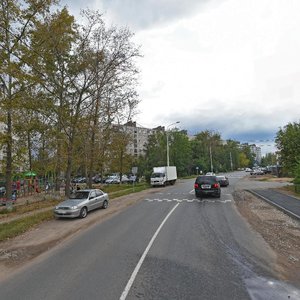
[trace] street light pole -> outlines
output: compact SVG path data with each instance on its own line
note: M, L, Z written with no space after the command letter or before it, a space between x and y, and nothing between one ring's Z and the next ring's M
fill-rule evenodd
M170 124L165 128L167 128L166 131L167 147L167 166L169 166L169 143L168 132L168 128L173 125L180 123L180 121L177 121L177 122Z
M211 172L213 172L213 164L212 157L212 153L211 144L209 149L210 151L210 160L211 168Z

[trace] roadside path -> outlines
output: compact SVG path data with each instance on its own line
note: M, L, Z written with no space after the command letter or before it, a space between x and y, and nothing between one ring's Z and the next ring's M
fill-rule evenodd
M300 220L300 199L286 194L273 189L253 189L255 190L250 190L248 191L257 196L271 204L275 206L292 217L296 218L296 219Z

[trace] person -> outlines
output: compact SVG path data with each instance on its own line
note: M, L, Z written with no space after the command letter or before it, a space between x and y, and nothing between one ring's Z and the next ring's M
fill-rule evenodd
M47 180L45 188L46 193L48 193L50 188L50 186L48 182Z

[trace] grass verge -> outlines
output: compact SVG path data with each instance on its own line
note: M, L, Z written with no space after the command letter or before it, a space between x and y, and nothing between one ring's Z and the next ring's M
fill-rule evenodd
M15 206L13 206L12 210L7 210L9 209L3 208L0 212L0 220L8 217L12 217L24 214L25 213L32 212L41 209L54 206L60 202L60 200L50 200L44 201L46 200L42 200L33 203Z
M35 226L47 220L49 220L53 218L53 212L51 211L48 211L44 212L40 212L36 214L32 215L0 225L0 241L6 240L6 239L15 237L25 232Z
M4 217L10 217L20 216L20 218L16 220L2 224L0 224L0 241L15 237L23 233L45 221L50 220L54 218L52 210L41 212L37 212L33 215L27 216L22 217L22 214L29 212L33 212L39 209L50 207L54 207L60 201L56 200L49 200L47 201L40 201L36 203L14 207L13 211L0 215ZM133 193L139 192L149 188L149 185L143 183L132 186L120 186L106 187L111 189L109 196L110 200L115 198ZM104 191L108 192L107 190Z

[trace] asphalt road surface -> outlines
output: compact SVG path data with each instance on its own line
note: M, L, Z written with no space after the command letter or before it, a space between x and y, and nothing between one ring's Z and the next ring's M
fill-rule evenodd
M276 280L272 268L273 258L271 251L261 238L251 230L237 212L233 202L232 193L240 173L233 173L230 177L230 186L222 189L221 199L207 198L202 200L195 198L193 187L194 180L183 180L170 187L157 189L157 193L152 195L117 215L92 227L88 230L40 257L32 264L0 284L0 299L20 299L24 300L59 299L173 299L299 299L299 292L293 287Z

